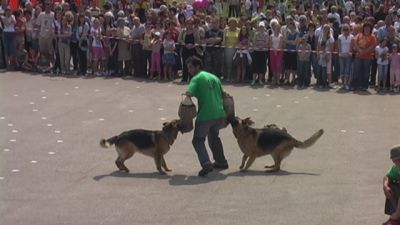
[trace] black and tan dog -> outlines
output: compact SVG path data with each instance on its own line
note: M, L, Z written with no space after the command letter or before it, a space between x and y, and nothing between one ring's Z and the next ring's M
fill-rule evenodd
M100 147L108 148L114 144L118 155L118 157L115 162L119 170L129 172L129 170L124 163L127 159L131 158L135 152L139 152L145 155L152 157L155 161L156 167L160 174L165 174L161 167L163 167L165 171L172 171L167 166L163 155L169 151L170 147L174 142L180 130L180 120L171 120L173 121L163 123L163 127L162 130L150 130L136 129L124 132L119 135L110 138L106 140L103 138L100 142Z
M275 126L260 128L255 128L249 127L254 123L249 117L243 120L238 117L234 118L230 118L230 122L233 130L233 133L236 138L242 152L244 153L240 167L241 171L246 171L252 164L257 157L259 157L270 154L273 159L275 164L271 166L265 166L265 168L272 168L272 170L268 170L265 172L272 172L280 170L281 161L290 154L294 147L303 149L309 147L315 143L324 132L322 129L318 131L309 138L303 142L297 140L287 133L286 129L280 129Z

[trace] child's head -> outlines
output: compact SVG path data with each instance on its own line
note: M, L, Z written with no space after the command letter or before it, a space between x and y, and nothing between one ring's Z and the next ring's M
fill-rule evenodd
M397 145L393 146L390 150L390 157L394 164L398 166L400 165L400 145Z
M159 39L160 37L160 32L155 32L154 35L154 39Z
M392 52L398 52L398 48L397 44L394 44L390 47L392 47Z

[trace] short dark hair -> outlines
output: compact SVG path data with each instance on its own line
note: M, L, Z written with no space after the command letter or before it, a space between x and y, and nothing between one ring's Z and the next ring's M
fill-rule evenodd
M192 56L190 57L186 60L186 64L190 64L189 63L194 66L197 67L198 67L202 68L203 66L202 60L196 56Z

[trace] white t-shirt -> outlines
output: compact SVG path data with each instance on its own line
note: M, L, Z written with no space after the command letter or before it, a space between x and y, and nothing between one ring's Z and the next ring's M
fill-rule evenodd
M3 33L4 32L15 32L16 19L15 19L14 15L9 16L11 17L7 17L3 16L1 17L3 21L4 25Z
M349 0L349 2L348 0L345 4L346 11L348 15L352 9L353 11L354 9L354 3L353 2Z
M54 23L55 19L54 16L54 12L47 13L45 12L41 12L37 19L37 25L41 26L40 27L40 31L39 36L41 37L48 38L52 38L54 33Z
M341 23L340 15L337 13L330 13L326 16L329 18L335 18L340 25Z
M379 44L377 47L376 45L375 52L376 56L380 58L377 59L377 64L380 65L388 65L389 63L389 62L388 58L384 59L381 59L383 58L379 56L382 54L387 54L389 50L388 51L388 47L384 47L382 48Z
M342 56L346 54L350 53L351 49L351 43L354 37L352 34L350 34L347 36L346 36L342 34L337 38L340 40L341 45L339 46L341 54L340 52L339 56Z

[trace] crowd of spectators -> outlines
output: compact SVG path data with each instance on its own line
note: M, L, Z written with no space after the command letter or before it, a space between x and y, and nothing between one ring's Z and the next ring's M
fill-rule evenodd
M226 82L248 83L252 85L295 85L300 89L314 84L318 88L340 87L346 90L356 90L365 91L369 88L375 88L379 91L389 91L398 92L400 85L400 58L399 54L400 28L400 1L353 0L307 0L303 1L229 0L197 0L193 2L181 0L111 0L99 3L100 0L66 0L55 3L51 1L20 1L19 9L12 10L7 0L1 0L0 13L1 17L0 66L9 70L20 70L44 73L85 76L130 76L156 80L172 80L179 79L183 82L188 82L191 78L186 67L185 60L194 55L200 57L204 63L204 69L215 74Z

